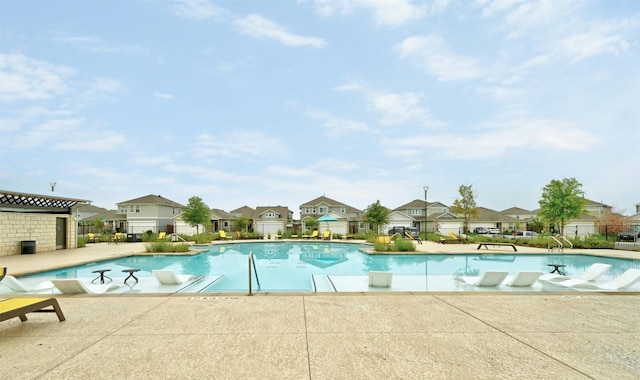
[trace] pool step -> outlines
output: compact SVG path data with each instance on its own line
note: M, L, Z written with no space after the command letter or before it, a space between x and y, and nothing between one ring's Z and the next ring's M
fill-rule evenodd
M327 275L311 275L312 288L314 292L337 292L331 281Z

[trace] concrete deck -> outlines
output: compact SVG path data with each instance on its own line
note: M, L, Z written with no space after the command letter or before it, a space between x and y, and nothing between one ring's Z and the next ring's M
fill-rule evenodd
M133 379L160 378L167 379L234 378L287 379L492 378L635 379L640 376L640 295L636 293L574 293L513 294L484 293L394 293L263 295L252 296L207 294L160 296L145 295L57 296L67 320L61 323L51 313L29 314L27 323L14 319L0 323L0 368L13 379L97 379L110 378ZM103 243L85 248L0 258L0 266L8 266L11 275L138 253L144 250L141 243L110 245ZM450 247L460 252L473 252L475 245ZM426 244L424 249L450 249L448 245ZM638 258L638 253L611 252Z

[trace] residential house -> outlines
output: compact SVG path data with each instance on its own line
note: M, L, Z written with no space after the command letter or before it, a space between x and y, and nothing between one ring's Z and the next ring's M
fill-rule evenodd
M498 228L502 233L513 229L520 220L517 219L497 211L483 207L476 207L478 213L476 217L471 217L468 222L469 223L468 227L469 231L473 231L476 227L493 228ZM463 219L463 215L458 215L459 218Z
M612 212L612 207L601 202L596 202L585 198L586 203L585 204L586 214L594 216L597 219L599 219L601 215Z
M293 227L293 212L289 210L287 206L262 206L257 207L252 218L254 222L254 231L264 235L264 236L280 234Z
M398 207L393 210L402 213L399 215L406 215L407 219L403 221L396 218L395 222L404 224L393 224L392 226L411 226L415 227L420 231L438 231L447 233L450 231L458 232L460 224L456 216L450 213L449 207L439 202L427 202L417 199ZM406 223L413 223L409 225Z
M117 203L118 213L126 216L127 225L125 230L129 233L143 233L149 231L156 233L162 231L173 233L174 218L182 212L183 205L158 195L149 195Z
M91 215L80 220L78 228L80 235L85 235L90 232L96 233L109 232L117 232L126 230L126 215L117 214L117 210L111 210L101 209L105 211ZM95 224L96 219L100 221L102 227L97 227Z
M516 219L514 223L508 226L507 225L507 229L515 231L520 231L531 230L528 226L531 221L536 217L536 212L524 209L517 207L512 207L505 210L501 211L502 214L510 217Z
M249 220L250 224L247 226L247 230L250 231L255 231L253 220L255 212L255 210L245 205L241 207L231 211L229 213L233 218L234 220L243 217Z
M211 221L212 229L215 233L220 230L224 230L228 232L232 232L233 228L233 221L237 218L233 214L220 209L214 209L209 210L211 211Z
M356 208L329 198L325 196L321 196L300 205L300 216L302 224L302 230L307 232L306 222L312 219L316 220L325 215L329 214L338 219L339 223L335 223L335 226L331 228L331 232L339 234L351 234L369 231L369 225L363 221L363 216L364 212Z

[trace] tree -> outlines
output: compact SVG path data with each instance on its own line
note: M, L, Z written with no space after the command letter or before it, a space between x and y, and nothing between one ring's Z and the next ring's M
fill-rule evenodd
M558 225L560 234L563 234L566 223L569 219L575 218L586 212L585 206L586 202L582 188L582 184L574 178L565 178L561 180L553 180L543 188L541 199L539 201L540 208L539 215L547 222L552 225Z
M182 219L186 222L192 227L196 227L197 235L199 232L199 225L209 225L211 221L210 209L202 200L200 197L192 196L194 197L189 198L187 206L182 209Z
M243 216L239 216L234 222L235 227L237 231L245 231L249 224L249 219Z
M460 185L458 191L460 195L460 199L455 199L453 203L452 210L455 214L463 216L464 220L464 229L465 233L468 232L468 226L470 217L478 217L478 212L475 200L475 193L471 185Z
M599 232L602 234L616 234L620 232L625 232L630 230L629 222L624 216L622 211L614 210L606 211L601 214L598 221L599 227Z
M390 212L389 209L381 205L379 199L376 202L368 206L365 210L364 217L364 221L375 226L376 235L379 234L379 230L381 226L389 224L389 216Z

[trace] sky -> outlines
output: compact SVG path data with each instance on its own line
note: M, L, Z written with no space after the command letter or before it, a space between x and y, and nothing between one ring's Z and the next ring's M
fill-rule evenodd
M209 207L230 211L240 207L287 206L298 218L300 205L323 195L361 210L376 202L393 209L417 199L432 201L450 205L460 197L458 187L472 185L477 205L499 211L513 207L536 210L544 187L554 179L577 178L587 199L604 203L625 214L633 214L640 197L640 0L478 0L474 1L348 0L185 0L181 1L31 0L0 0L0 189L91 200L93 205L115 210L117 203L155 193L186 206L190 197L199 196Z

